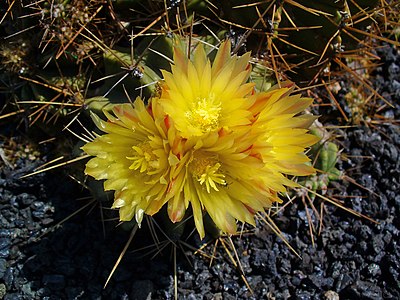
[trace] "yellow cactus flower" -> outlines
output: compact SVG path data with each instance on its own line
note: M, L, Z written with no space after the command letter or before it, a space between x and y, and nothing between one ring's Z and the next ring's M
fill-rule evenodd
M207 133L217 131L223 128L231 128L250 124L251 115L249 109L252 103L247 97L253 91L254 83L247 83L251 70L249 62L250 52L238 58L230 54L231 48L229 40L221 44L212 66L202 46L198 45L194 52L193 62L177 47L174 52L174 64L172 68L172 72L162 71L164 79L160 102L167 114L174 120L176 127L181 133L183 137L203 136Z
M84 151L94 157L87 163L85 173L97 179L105 179L104 190L115 190L114 208L120 209L120 219L124 221L135 217L139 225L144 214L153 215L165 204L170 218L174 223L180 221L191 204L195 225L202 239L205 234L203 224L203 215L206 211L224 233L236 233L236 220L253 224L255 213L271 207L272 203L280 201L277 194L286 192L286 187L297 186L286 175L304 176L314 172L304 151L318 140L308 132L308 128L315 119L313 115L299 114L313 102L308 98L302 98L298 95L290 96L293 89L290 83L283 83L281 88L275 87L267 92L255 93L253 83L247 83L250 71L249 54L240 57L230 56L230 42L223 42L213 63L209 61L201 45L197 46L192 62L176 49L171 73L163 72L164 80L160 97L151 99L147 108L141 99L137 99L133 106L129 104L116 105L112 114L106 112L107 122L93 116L95 123L105 133L83 147Z
M99 180L105 179L104 190L116 190L113 208L119 208L121 221L130 221L134 216L139 224L142 220L144 213L151 211L157 212L165 203L168 199L166 197L168 186L170 167L177 159L173 153L173 146L176 138L174 129L169 127L165 119L165 115L155 100L147 108L139 97L134 103L134 107L130 104L116 105L113 110L113 115L105 111L108 121L103 121L92 113L92 118L99 129L107 133L99 136L94 140L81 148L88 154L94 156L86 165L85 173Z

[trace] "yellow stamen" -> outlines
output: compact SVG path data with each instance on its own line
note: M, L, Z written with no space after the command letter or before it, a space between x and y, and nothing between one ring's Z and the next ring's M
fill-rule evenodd
M215 191L219 191L217 184L222 185L226 185L225 175L221 173L219 169L221 166L221 164L217 162L216 157L208 156L203 153L198 153L194 158L191 164L191 168L190 169L193 175L201 185L205 184L208 193L210 193L212 187Z
M219 128L219 122L221 110L221 104L216 101L214 95L209 95L209 97L197 98L196 101L191 110L185 112L185 116L189 123L195 127L200 129L204 133L210 132L215 130Z
M138 170L142 173L146 171L149 173L150 172L155 170L159 168L159 162L157 156L154 154L150 145L147 141L131 148L136 152L134 156L128 157L126 158L133 161L133 162L129 168L129 169Z
M207 166L205 171L206 172L202 174L198 180L202 186L203 182L204 183L206 184L206 188L208 193L210 193L210 185L214 190L219 191L219 190L216 185L216 183L223 185L226 185L225 177L226 176L220 173L216 173L219 169L221 165L217 163L213 166Z

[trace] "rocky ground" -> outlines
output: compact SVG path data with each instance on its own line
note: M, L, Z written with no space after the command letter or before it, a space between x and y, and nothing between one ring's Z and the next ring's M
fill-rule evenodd
M347 181L334 182L332 193L344 202L345 206L372 218L376 223L353 215L330 204L324 203L324 225L313 246L310 234L306 209L301 200L297 200L274 219L288 241L300 255L301 260L274 234L262 223L248 234L232 238L240 260L244 275L253 292L251 293L220 242L211 266L209 258L196 254L183 243L177 243L177 278L179 299L380 299L400 299L400 196L398 192L400 188L400 130L398 125L388 122L377 125L353 127L341 132L340 143L348 158L338 164L346 175L356 180L363 188ZM173 247L170 242L159 255L149 254L155 247L133 253L152 239L145 228L139 231L107 287L103 287L130 234L130 228L115 227L115 221L105 221L104 234L101 219L110 217L108 210L100 215L100 203L94 203L59 226L54 225L86 204L89 200L76 200L87 194L78 184L65 175L68 169L52 171L23 179L19 178L48 160L45 146L38 147L36 152L28 147L26 132L9 124L2 124L1 135L6 137L1 145L2 149L14 147L13 168L1 160L0 177L0 299L174 299L174 272ZM395 107L384 111L385 118L400 119L399 99L400 95L400 59L396 49L387 47L379 52L383 60L375 75L375 86ZM211 242L203 251L211 256L215 243ZM200 243L192 238L187 242L196 247ZM314 203L318 210L322 202L317 199ZM54 227L53 231L41 234Z

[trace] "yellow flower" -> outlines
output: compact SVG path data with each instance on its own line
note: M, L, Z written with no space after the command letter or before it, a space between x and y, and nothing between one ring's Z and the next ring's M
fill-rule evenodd
M319 138L307 133L307 129L316 118L311 115L297 115L312 103L312 99L289 95L293 88L287 87L263 93L255 94L248 99L253 105L250 109L251 115L250 124L246 125L246 134L237 135L234 130L228 131L224 129L208 134L206 139L188 138L185 146L180 154L180 174L172 176L180 179L176 183L183 191L184 196L168 200L169 212L185 208L191 202L196 226L200 236L204 236L202 216L204 210L209 214L215 223L224 233L236 233L236 220L249 223L254 225L254 214L270 207L275 202L279 202L278 193L285 193L286 186L293 187L297 185L289 179L284 174L300 176L308 175L314 172L313 168L307 164L309 160L304 153L305 149L316 142Z
M166 113L174 120L176 127L184 137L202 136L208 133L220 130L222 128L231 128L250 124L250 113L249 108L252 104L251 100L246 97L253 91L254 83L245 83L249 77L251 69L249 64L250 52L241 57L231 56L230 52L231 48L230 42L226 41L220 46L212 66L202 46L198 45L194 53L193 61L189 60L182 51L176 48L174 52L174 59L175 63L172 67L172 72L162 71L164 79L160 102Z
M170 219L174 222L181 221L190 204L199 236L204 237L203 215L206 211L224 233L235 233L237 220L255 225L254 214L263 211L279 200L278 194L286 192L286 187L297 186L286 175L304 176L313 173L314 169L307 164L309 160L304 153L305 149L315 143L318 138L307 133L309 125L316 119L311 115L299 115L313 100L290 95L293 89L290 83L283 83L281 88L275 87L267 92L255 93L253 83L247 83L250 71L249 54L240 57L230 56L230 42L223 42L212 65L200 44L195 51L193 61L189 60L179 50L175 50L173 73L164 72L164 81L160 98L152 98L147 108L141 99L137 99L133 106L129 104L117 105L111 114L106 114L107 122L93 116L95 123L105 133L83 147L84 152L94 156L87 164L85 172L97 179L105 179L104 190L115 190L114 208L119 208L121 220L131 220L134 216L139 224L144 214L153 215L166 203Z
M173 147L176 138L174 129L170 128L163 112L157 101L153 101L147 108L139 97L134 103L134 107L130 104L123 104L115 106L113 110L114 116L105 111L108 121L104 121L92 114L93 119L98 128L106 133L99 136L93 141L81 148L90 155L95 156L86 165L85 173L99 180L105 179L104 190L116 190L113 208L119 208L121 221L128 221L135 217L139 225L145 213L152 214L158 211L168 199L166 195L168 187L170 169L178 160L173 153Z

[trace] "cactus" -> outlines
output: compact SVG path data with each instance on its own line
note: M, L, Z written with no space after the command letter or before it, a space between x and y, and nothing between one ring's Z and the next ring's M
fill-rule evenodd
M103 6L101 1L69 0L58 0L56 1L39 1L30 3L29 5L16 1L11 4L9 10L5 12L0 26L5 42L1 44L0 55L2 68L6 71L0 78L11 88L5 92L10 92L29 118L31 124L38 120L47 121L51 119L55 121L64 116L74 117L71 112L77 111L77 107L83 105L85 92L91 72L91 65L96 65L95 55L100 52L95 41L84 37L81 33L85 30L104 36L102 43L110 44L110 26L105 22L99 25L93 25L99 16ZM57 102L52 105L48 102Z
M132 49L128 48L108 49L103 53L104 75L105 80L99 79L101 86L95 89L89 90L89 94L95 94L96 96L85 99L85 104L86 108L98 114L104 109L108 110L112 108L114 104L128 102L127 95L130 99L134 99L138 96L142 96L145 100L149 98L156 92L158 82L161 75L159 67L169 69L169 63L168 58L172 57L172 39L162 35L155 40L147 38L142 40L138 45L132 54ZM150 47L161 55L149 50ZM165 59L162 55L165 55Z
M215 45L226 36L234 40L235 51L251 50L254 57L251 77L258 91L266 90L276 83L284 69L299 82L304 79L308 80L320 72L342 49L349 50L355 49L358 40L364 39L365 35L360 33L370 25L380 4L378 0L348 1L308 1L302 0L277 2L273 1L246 1L242 0L218 1L191 0L187 1L151 1L119 0L106 7L101 1L69 0L38 1L29 6L15 4L9 12L3 10L5 17L0 28L7 38L7 43L2 44L0 51L2 69L6 71L1 77L17 100L33 100L47 102L57 97L57 102L77 105L99 114L105 107L108 111L116 103L127 102L139 95L148 98L157 93L157 82L160 78L160 69L168 70L175 32L190 34L192 47L199 41ZM68 117L67 123L74 115L75 108L46 104L44 110L47 114ZM38 109L36 104L22 107L28 111ZM271 50L274 54L275 66L271 59ZM41 13L30 16L34 10ZM131 8L135 13L126 14ZM27 47L15 47L23 44ZM350 27L357 30L351 32Z
M366 30L373 22L375 7L379 4L379 0L369 0L353 2L344 0L336 1L310 1L302 0L277 2L273 1L265 1L259 2L253 1L234 0L230 1L212 1L212 7L218 8L217 15L223 24L227 23L234 26L239 30L249 30L250 35L247 40L247 46L256 49L260 49L260 40L272 39L273 47L268 47L267 41L262 48L275 56L284 63L282 67L288 69L288 75L298 83L311 80L329 64L336 55L344 50L354 50L359 43L366 38L365 34L359 33Z
M310 129L312 133L320 138L320 141L311 147L310 151L310 155L313 159L313 166L318 170L317 174L305 178L300 181L301 184L312 191L321 193L321 195L325 195L329 185L332 181L336 181L342 178L342 173L336 166L341 152L336 144L328 139L330 135L317 121L318 125ZM316 193L309 193L310 198L313 199L316 197Z
M234 51L252 50L254 57L251 77L258 91L267 90L280 78L282 70L290 69L295 80L309 79L319 72L343 49L355 49L355 41L363 39L365 35L347 30L348 26L362 31L371 24L371 18L364 16L369 12L373 17L374 7L380 4L378 0L350 1L308 1L302 0L278 2L270 1L257 2L240 0L222 1L207 1L201 0L156 2L152 1L120 0L112 2L112 6L103 7L101 1L70 0L37 2L32 5L41 15L17 19L14 23L12 18L28 15L32 12L32 8L16 4L5 18L2 28L11 43L2 45L0 52L3 68L7 70L6 75L1 75L3 80L17 88L12 90L18 100L34 100L46 102L58 96L57 101L79 105L100 115L103 109L110 110L116 103L127 102L140 94L146 99L157 93L157 82L160 78L160 69L168 70L174 42L174 32L192 34L191 45L195 46L199 41L215 45L226 36L234 41ZM46 113L71 118L75 108L46 105ZM93 21L98 17L113 21L108 24L104 22L99 25ZM39 29L30 38L28 29L32 26ZM16 51L15 45L23 43L27 46ZM269 51L273 51L276 64L271 61ZM27 111L36 107L25 105ZM135 13L126 14L131 8Z
M151 44L150 48L171 58L172 39L167 37L174 32L192 31L194 45L198 39L215 45L218 39L228 36L237 43L234 50L239 52L241 46L261 59L254 67L252 77L264 89L282 77L281 72L286 70L286 74L298 83L312 79L334 60L343 50L354 50L359 41L367 36L358 32L366 29L380 10L378 0L348 1L307 1L303 0L276 2L235 0L227 1L207 1L201 0L156 2L152 1L120 0L112 2L112 6L104 7L101 1L69 0L34 2L30 7L15 5L5 20L3 28L13 45L25 43L29 49L41 49L28 55L20 53L21 59L11 56L12 48L0 50L4 65L13 73L24 70L29 80L14 77L12 86L24 86L22 95L18 89L18 98L25 100L49 100L57 96L56 90L69 89L70 93L57 99L63 102L101 106L108 101L115 103L123 101L126 97L123 85L132 99L140 93L147 97L154 93L157 69L169 69L169 61L146 48ZM52 114L68 115L73 110L65 107L61 111L50 105L45 109ZM33 11L40 11L40 16L35 15L13 21L12 17L31 15ZM88 85L89 77L91 82L106 76L111 76L96 85ZM113 22L97 24L100 17ZM36 28L40 29L31 38L29 34ZM134 49L132 61L128 44ZM133 33L131 42L128 34L130 29ZM169 22L164 27L162 20ZM142 89L136 89L140 86L147 86ZM123 75L127 77L119 82Z
M268 90L283 79L290 77L299 85L320 79L328 68L339 69L338 61L349 67L351 61L346 58L346 53L360 57L363 51L357 47L362 43L367 43L369 32L381 24L380 14L389 16L393 21L385 32L398 42L398 11L378 0L334 1L323 0L319 1L295 0L288 1L210 0L163 1L117 0L113 1L95 0L44 0L26 5L25 1L8 1L14 5L0 9L0 33L3 37L0 48L2 92L8 93L6 109L1 108L4 115L15 116L14 112L22 112L30 118L30 124L52 136L62 136L55 155L82 155L80 144L66 145L71 139L62 129L73 122L81 111L105 119L117 104L132 102L139 95L145 101L162 93L161 69L169 71L174 48L178 43L176 36L188 36L182 46L184 55L190 56L198 43L204 44L207 54L227 38L231 40L234 53L252 52L250 81L255 82L255 93ZM315 168L321 171L318 175L300 178L302 183L311 190L324 194L331 183L342 178L342 174L336 166L340 152L334 140L324 140L311 148ZM174 241L190 236L194 223L193 218L186 219L192 212L189 207L181 223L172 223L164 211L158 220L163 224L168 236ZM366 110L364 92L352 88L347 96L353 123L365 122L372 110ZM103 185L89 179L84 184L100 202L109 201L111 196L103 191ZM209 214L204 214L204 229L208 235L217 238L221 233ZM86 134L94 130L94 126L83 113L79 118L86 130L85 136L90 140L95 137ZM84 181L83 163L67 170L77 179ZM120 226L129 231L138 225L137 221L129 221ZM222 190L231 183L215 176L215 180ZM212 175L220 168L216 164L207 170ZM57 126L49 126L43 123L53 119ZM316 129L314 134L321 137L321 129ZM171 207L179 210L179 206L171 202ZM167 160L175 161L173 155ZM314 198L316 194L309 194L310 198Z

